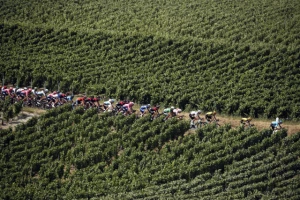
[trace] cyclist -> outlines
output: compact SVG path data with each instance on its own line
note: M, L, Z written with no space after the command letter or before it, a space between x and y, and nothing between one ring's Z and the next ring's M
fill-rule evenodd
M29 96L30 97L32 93L32 89L30 87L29 89L25 88L23 88L25 89L21 91L20 95L23 99L23 101L25 101L29 100Z
M163 110L163 114L167 116L170 114L168 113L173 113L174 108L175 110L174 106L169 107L171 108L166 108Z
M114 107L113 104L115 100L113 99L109 99L109 100L104 102L103 104L104 112L113 110Z
M82 96L84 97L78 97L75 102L76 107L77 106L80 105L84 106L85 104L86 96Z
M177 118L180 119L184 116L178 116L178 114L179 112L180 114L182 110L178 108L175 109L173 106L170 108L168 108L164 110L164 114L167 115L164 119L165 120L166 120L173 117L177 116L179 117Z
M276 131L282 129L281 125L282 123L281 119L280 121L279 119L277 116L276 121L272 121L270 125L271 129L274 131Z
M85 100L85 107L86 109L92 107L94 105L92 101L92 99L95 97L91 96L89 98L88 96Z
M21 93L23 90L25 90L25 88L18 88L16 89L16 94L17 96L22 98L22 96ZM26 89L27 89L27 88Z
M241 118L241 119L240 123L244 125L251 126L250 121L253 119L250 117L246 118Z
M191 111L189 114L189 116L191 120L190 124L190 128L195 128L195 121L201 119L200 117L201 111L202 110L197 110L199 111Z
M145 113L146 115L147 111L150 112L149 110L151 106L150 104L146 105L142 105L140 108L140 116L143 117Z
M56 102L57 104L61 105L67 102L66 97L68 96L64 93L58 92L58 94Z
M123 105L127 104L128 103L130 102L126 101L120 100L122 101L119 101L116 105L116 107L119 113L122 109Z
M1 88L1 92L2 91L5 89L7 89L7 86L3 85Z
M69 93L71 92L67 92L66 95L65 100L68 102L73 102L73 100L74 96Z
M214 112L207 112L205 116L205 120L206 118L207 122L211 122L213 118L214 121L217 121L216 116L216 111L212 111Z
M55 91L51 93L46 96L48 103L49 107L51 105L53 107L54 107L55 99L55 95L58 93Z
M100 97L93 97L91 100L91 101L94 105L95 106L98 108L100 108L100 103L99 105Z
M151 119L152 121L155 115L158 116L159 116L159 107L161 106L158 105L153 106L155 107L150 108L149 113L150 111L151 117Z
M134 103L133 102L129 102L129 103L123 105L122 108L123 113L125 116L128 115L132 114L133 110L132 108L134 105Z
M2 95L7 96L8 96L12 97L13 95L13 90L14 92L13 87L11 87L9 88L3 89L2 91Z
M177 115L183 111L179 108L177 108L173 110L173 113L175 113L175 116L179 116Z
M36 99L40 99L41 100L46 98L46 94L48 91L48 89L45 89L40 91L34 90L33 89L33 94L38 98Z

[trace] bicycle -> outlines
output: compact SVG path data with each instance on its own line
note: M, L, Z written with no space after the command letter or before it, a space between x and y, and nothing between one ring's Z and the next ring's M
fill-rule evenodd
M218 127L222 126L219 124L219 119L215 119L203 121L201 121L205 119L204 118L201 118L196 122L197 126L201 126L200 127L210 124L214 124Z
M256 125L249 123L251 122L241 122L241 126L247 129L248 128L254 127Z
M194 125L194 128L200 128L208 124L208 122L207 121L203 121L204 118L199 118Z

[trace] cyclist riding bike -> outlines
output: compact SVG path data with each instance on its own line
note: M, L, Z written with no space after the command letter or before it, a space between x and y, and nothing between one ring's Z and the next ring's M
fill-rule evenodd
M246 118L241 118L240 124L241 123L243 125L251 126L250 121L251 123L252 118L250 117Z
M75 105L78 106L79 105L84 106L85 104L86 96L82 96L84 97L78 97L75 102Z
M37 97L35 98L42 100L46 98L46 94L48 91L48 89L43 89L45 90L36 91L38 90L33 90L33 94Z
M66 97L68 96L64 93L59 92L58 95L57 99L57 103L61 105L67 102Z
M23 88L25 89L21 91L20 95L23 99L23 101L26 101L30 99L32 93L32 89L28 88L30 89L27 89Z
M129 103L122 106L122 109L123 113L125 116L128 115L132 114L133 110L132 108L134 105L134 103L133 102L129 102Z
M281 125L282 123L281 119L280 121L279 119L277 116L276 121L272 121L270 125L270 127L273 131L277 131L282 129Z
M200 117L201 111L202 110L197 110L199 111L191 111L189 114L189 116L191 120L190 125L191 128L195 128L195 121L201 119Z
M174 109L176 108L172 107L169 109L165 109L164 112L165 116L167 113L167 115L164 120L166 120L170 118L178 116L177 117L178 119L182 119L183 116L179 116L178 114L182 112L182 110L178 108Z
M100 97L93 97L91 100L91 101L94 105L95 107L100 108L100 103L99 105Z
M143 117L145 113L146 115L147 111L150 112L149 110L151 106L150 104L146 105L142 105L140 108L140 116Z
M169 108L165 108L163 111L163 114L167 116L170 114L168 113L173 113L173 111L175 108L173 106Z
M108 111L112 111L114 107L113 104L115 100L113 99L109 99L109 100L104 102L103 104L104 112Z
M206 122L210 122L209 123L213 121L217 121L216 116L216 111L212 111L214 112L207 112L205 116L205 119L208 121Z
M85 99L85 107L86 109L90 108L94 106L94 103L92 101L94 97L92 96L88 97Z
M23 98L22 97L21 92L26 89L24 88L18 88L17 87L16 92L17 97Z
M126 101L122 101L124 100L120 101L116 104L116 107L119 113L122 109L123 105L127 104L128 103L130 102Z
M67 92L66 95L65 100L68 102L73 102L74 95L73 97L72 93L71 95L70 92Z
M159 108L160 106L159 105L155 105L155 106L150 108L149 111L151 115L151 120L153 120L155 116L159 116L160 115L159 112Z
M14 91L12 87L8 88L2 90L2 95L7 96L13 97L13 93L14 95L13 91Z
M7 85L6 87L5 85L1 87L1 91L4 91L2 90L7 89Z

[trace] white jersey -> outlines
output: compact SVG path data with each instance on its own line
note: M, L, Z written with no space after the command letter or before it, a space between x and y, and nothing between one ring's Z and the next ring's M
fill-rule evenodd
M104 105L109 106L111 106L112 105L110 101L106 101L105 100Z
M46 96L45 92L43 91L36 91L35 94L39 96Z
M191 111L190 114L193 115L197 115L197 111Z
M22 88L20 88L15 91L17 92L21 92L25 89Z
M182 110L178 108L174 109L173 110L173 114L174 112L177 116L179 112L180 113Z

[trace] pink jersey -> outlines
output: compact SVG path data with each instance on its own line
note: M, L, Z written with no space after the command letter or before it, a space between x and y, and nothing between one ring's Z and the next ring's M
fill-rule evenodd
M130 109L131 108L129 104L125 104L124 103L123 108Z
M21 93L25 94L27 97L30 93L31 95L32 90L30 89L26 89L28 90L23 90Z
M10 89L6 89L2 90L2 93L7 93L5 94L11 95L12 90Z
M58 96L59 95L55 92L56 93L52 93L48 94L48 96L46 97L57 98Z

